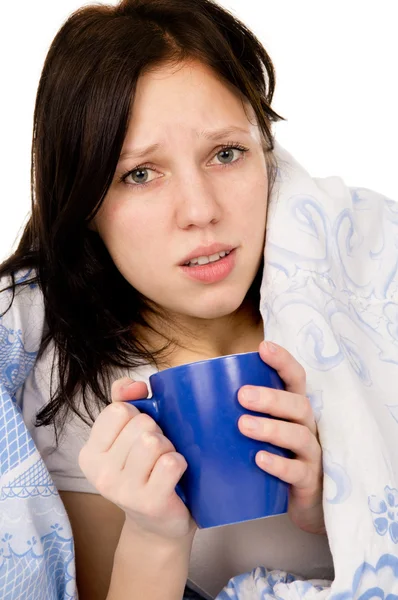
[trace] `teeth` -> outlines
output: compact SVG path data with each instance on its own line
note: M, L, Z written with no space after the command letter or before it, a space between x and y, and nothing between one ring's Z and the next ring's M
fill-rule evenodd
M195 258L184 264L187 266L194 266L199 265L199 266L207 264L211 262L215 262L224 257L230 254L230 251L221 251L223 252L212 254L214 255L208 256L200 256L202 257Z

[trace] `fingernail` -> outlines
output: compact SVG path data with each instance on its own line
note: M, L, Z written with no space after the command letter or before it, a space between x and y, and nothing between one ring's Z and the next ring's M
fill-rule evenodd
M123 389L127 389L131 387L135 382L135 380L133 380L129 383L127 383L121 387L123 387Z
M254 431L258 429L259 427L258 423L256 419L249 416L245 416L244 418L243 416L243 424L246 430Z
M277 351L277 346L273 344L274 343L268 341L264 341L264 345L266 350L267 350L271 353L276 353Z
M248 404L256 404L259 402L260 398L260 391L258 388L254 387L245 387L242 391L242 396L244 401Z
M271 454L263 451L262 451L258 453L258 455L259 461L263 464L269 465L273 462L273 458Z

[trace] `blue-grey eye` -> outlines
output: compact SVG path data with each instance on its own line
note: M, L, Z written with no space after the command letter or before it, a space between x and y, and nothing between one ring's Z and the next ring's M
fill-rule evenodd
M146 169L138 169L130 173L133 180L136 183L145 183L148 178L148 170ZM139 176L136 181L135 177L137 177L137 173ZM140 176L144 173L144 177Z
M234 149L230 148L228 149L224 149L220 151L217 155L217 158L218 156L219 160L224 161L224 164L228 164L234 158L234 154L233 156ZM223 155L222 157L221 159L221 155ZM225 158L225 162L224 160Z

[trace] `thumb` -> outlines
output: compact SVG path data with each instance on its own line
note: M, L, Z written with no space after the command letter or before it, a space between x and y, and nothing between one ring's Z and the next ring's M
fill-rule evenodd
M122 401L135 400L147 398L148 394L148 388L146 383L142 381L136 381L132 379L127 377L123 377L113 382L111 390L111 396L112 402L118 402Z

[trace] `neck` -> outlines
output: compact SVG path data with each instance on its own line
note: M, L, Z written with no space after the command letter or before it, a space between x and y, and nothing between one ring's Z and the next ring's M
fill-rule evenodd
M256 351L263 338L263 324L257 300L248 296L240 307L233 313L217 319L194 319L182 315L174 316L170 323L154 326L156 333L151 330L145 330L140 337L144 339L143 343L153 351L157 351L164 346L166 342L171 341L170 346L157 362L157 369L162 370L170 367L215 357L244 352Z

